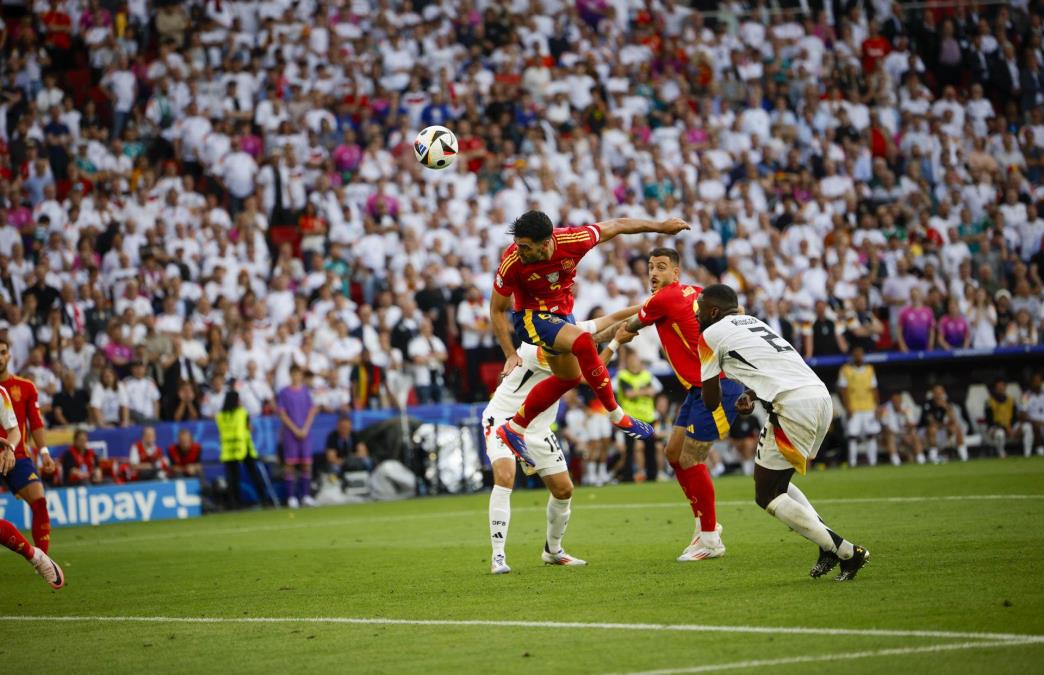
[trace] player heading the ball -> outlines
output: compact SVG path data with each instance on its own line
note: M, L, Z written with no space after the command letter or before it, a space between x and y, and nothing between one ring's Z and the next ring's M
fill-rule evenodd
M609 413L610 421L625 434L634 438L647 438L653 434L653 427L625 414L615 399L608 372L600 358L592 336L577 328L572 313L574 295L572 291L577 265L589 250L622 234L655 233L673 235L690 228L686 221L676 218L659 221L629 218L620 218L579 227L555 228L546 213L531 210L518 218L510 228L515 242L505 250L494 283L490 312L494 333L506 357L503 377L522 363L512 341L512 325L520 340L544 349L553 376L534 388L511 421L497 428L497 435L526 464L534 466L526 448L525 431L531 421L584 379ZM514 309L513 322L507 315Z

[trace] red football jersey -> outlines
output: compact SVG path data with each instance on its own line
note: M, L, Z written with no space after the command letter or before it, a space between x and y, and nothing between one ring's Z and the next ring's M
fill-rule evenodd
M682 385L687 388L698 387L702 384L700 360L697 350L701 332L697 316L697 300L703 288L675 283L661 288L646 301L637 316L643 325L655 325L667 358Z
M514 296L514 311L525 309L563 315L571 314L573 308L574 298L572 291L577 264L588 251L599 243L601 237L600 228L596 225L555 229L552 235L554 246L550 260L531 264L523 263L517 254L517 245L513 244L506 249L494 282L494 290L504 296Z
M37 389L31 380L12 375L7 379L0 382L0 386L7 390L17 419L22 438L15 452L16 458L22 458L29 457L27 450L27 441L31 429L43 428L44 424L39 407ZM0 432L6 439L6 431L0 428Z

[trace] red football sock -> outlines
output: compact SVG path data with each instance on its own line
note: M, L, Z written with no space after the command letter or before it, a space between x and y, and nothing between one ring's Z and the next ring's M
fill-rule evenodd
M675 472L676 477L690 503L694 516L700 520L700 529L704 532L714 531L716 527L715 491L709 472L704 464L697 464L683 470L679 464L672 462L671 465Z
M618 407L611 384L608 372L598 355L597 348L590 333L583 333L573 343L572 352L577 358L584 378L592 389L607 412L611 412Z
M28 560L32 560L35 551L33 547L23 535L18 530L13 524L5 520L0 520L0 543L11 550L21 555Z
M49 550L51 530L49 515L45 498L41 497L31 503L30 505L32 513L32 533L34 545L42 550L46 554Z
M566 393L579 384L580 379L566 380L555 375L540 382L531 390L522 406L517 412L512 421L521 428L527 428L531 421L542 412L557 402Z

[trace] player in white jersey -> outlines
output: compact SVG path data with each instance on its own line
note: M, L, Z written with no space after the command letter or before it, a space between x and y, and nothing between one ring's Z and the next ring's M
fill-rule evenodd
M523 363L510 372L500 383L482 414L483 429L486 441L486 451L491 463L495 484L490 495L489 518L492 550L491 567L492 574L503 574L511 571L506 561L505 547L510 519L510 497L516 476L516 456L497 436L496 429L514 416L532 389L540 382L553 375L541 348L523 342L517 351ZM551 428L557 417L558 405L553 405L538 415L527 427L525 437L527 453L534 463L530 465L517 458L527 475L539 474L550 493L547 508L547 532L542 559L546 564L575 566L586 565L585 561L564 553L561 543L570 517L573 486L561 448ZM640 307L634 306L594 320L576 323L577 327L588 333L598 333L636 314ZM630 341L633 335L620 331L615 340L601 353L602 363L607 363L620 344Z
M748 389L737 403L737 409L746 415L753 411L754 397L765 403L770 415L761 433L755 457L755 492L758 505L819 547L819 558L809 574L816 579L840 564L839 581L852 580L869 559L869 552L862 546L854 545L827 527L802 492L790 482L794 472L806 473L808 462L816 456L833 419L833 404L830 394L823 383L790 345L763 322L753 317L740 314L736 292L728 286L718 284L704 288L698 300L698 315L702 331L699 348L703 381L702 400L707 409L715 410L721 401L720 374L744 384Z
M1030 424L1034 432L1037 455L1044 455L1044 383L1042 383L1042 375L1038 372L1032 376L1029 387L1023 394L1021 410L1024 420Z

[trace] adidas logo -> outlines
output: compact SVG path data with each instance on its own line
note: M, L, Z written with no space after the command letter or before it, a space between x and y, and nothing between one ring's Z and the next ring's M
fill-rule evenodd
M537 280L541 279L541 275L537 273L533 273L528 277L527 281L531 282Z
M494 539L504 539L504 535L502 533L498 532L492 535L493 540Z

